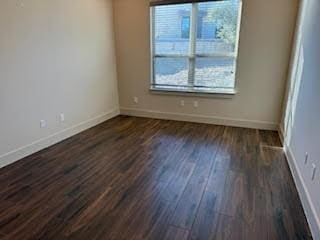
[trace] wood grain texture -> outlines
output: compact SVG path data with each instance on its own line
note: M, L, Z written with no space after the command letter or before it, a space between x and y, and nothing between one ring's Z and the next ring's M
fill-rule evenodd
M189 231L188 230L184 230L179 228L170 226L165 237L165 240L187 240L189 235Z
M189 239L208 240L213 239L261 240L312 239L298 195L276 132L153 119L119 116L15 163L0 170L0 239L21 240L44 239L48 240L83 239L97 240L112 239L116 240L127 239Z

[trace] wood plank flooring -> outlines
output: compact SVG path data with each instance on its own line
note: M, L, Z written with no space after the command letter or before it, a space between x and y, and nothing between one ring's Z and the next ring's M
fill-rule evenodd
M49 240L82 239L87 240L122 239L139 240L146 239L193 240L228 239L243 240L260 239L277 240L312 239L299 198L276 132L201 124L119 116L73 137L0 170L0 239L13 240Z

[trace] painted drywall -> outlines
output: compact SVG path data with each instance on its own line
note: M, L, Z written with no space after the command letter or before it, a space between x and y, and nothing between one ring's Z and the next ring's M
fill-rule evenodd
M319 24L320 20L320 2L317 0L302 0L300 10L300 20L297 27L295 50L292 59L292 63L291 72L288 83L288 96L285 102L285 112L288 111L288 118L285 113L282 122L282 129L289 158L298 188L311 229L315 240L320 238L320 145L319 141L320 131L320 105L320 70L319 66L320 58L320 28ZM313 163L317 168L315 179L312 181ZM308 152L308 159L305 164L305 156Z
M283 97L285 86L298 4L297 0L268 1L258 0L243 0L243 14L241 27L237 79L237 88L238 92L232 99L197 97L173 96L153 94L149 92L150 72L149 7L149 0L114 0L114 13L116 37L117 62L120 102L122 112L134 115L140 115L179 119L183 119L249 127L276 128L280 122ZM199 107L195 108L193 104L194 99L199 101ZM185 99L185 106L180 106L180 99ZM139 103L135 104L133 100L135 96L139 98Z
M5 161L13 162L19 156L26 155L52 142L48 137L54 136L55 142L62 138L56 135L62 133L64 137L97 123L115 113L119 107L118 101L112 7L112 0L107 0L0 0L0 120L0 166L5 165ZM59 113L65 113L65 122L59 122ZM40 123L42 119L47 121L47 128L40 128ZM41 144L41 140L47 140L46 144ZM32 147L35 142L39 147Z

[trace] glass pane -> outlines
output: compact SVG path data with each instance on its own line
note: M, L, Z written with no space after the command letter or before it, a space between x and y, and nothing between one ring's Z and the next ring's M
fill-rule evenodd
M195 81L195 85L198 86L218 88L234 88L235 82L235 59L224 59L202 58L196 58Z
M190 22L190 17L192 6L191 4L182 4L178 5L159 6L155 7L155 54L182 54L187 55L189 48Z
M156 58L155 61L154 65L155 65L154 69L155 73L155 83L157 84L168 85L173 85L184 86L188 84L188 66L189 62L187 58Z
M237 40L238 24L238 18L240 6L239 0L231 0L227 1L207 2L198 4L198 20L197 35L196 52L199 54L230 53L234 53Z

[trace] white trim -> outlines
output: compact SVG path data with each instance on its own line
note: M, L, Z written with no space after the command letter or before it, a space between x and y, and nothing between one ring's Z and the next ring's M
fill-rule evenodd
M227 59L231 59L236 60L237 58L237 56L235 54L231 53L226 53L220 52L213 53L199 54L195 52L194 53L184 54L154 54L154 57L157 58L193 58L191 59L198 58L216 58ZM194 43L196 43L195 41ZM194 46L193 48L195 48Z
M320 240L320 220L317 214L309 192L307 188L303 177L301 172L299 168L295 157L292 150L284 138L284 132L282 127L280 124L279 131L279 135L284 147L284 151L287 158L288 163L297 189L299 194L308 223L314 240Z
M236 96L237 90L235 89L216 89L204 90L200 89L198 90L191 87L190 88L186 87L185 88L181 87L180 89L175 87L171 88L167 87L162 87L158 85L154 86L153 86L149 89L152 94L166 95L183 96L193 96L209 98L221 98L230 99L234 97L235 94Z
M152 7L150 9L150 17L149 22L151 23L150 26L150 63L150 70L151 84L152 86L155 82L154 62L155 48L155 30L154 32L155 26L155 9L156 8Z
M242 0L240 0L239 3L238 15L237 28L236 39L237 39L235 47L235 52L234 54L236 59L238 58L239 52L240 35L241 26L242 16L243 4Z
M75 125L71 127L58 132L44 138L38 140L25 146L19 148L7 153L0 156L0 168L4 167L34 153L46 148L81 132L92 127L112 118L119 115L120 111L118 109L108 112L104 113L98 116L88 120Z
M122 115L134 116L151 118L162 119L182 121L191 122L205 123L210 124L230 126L249 128L259 129L272 130L278 130L278 123L267 122L254 120L240 119L229 118L212 116L195 114L176 113L168 112L164 112L144 109L128 108L121 108L120 111Z
M235 75L234 88L237 88L238 86L239 72L238 74L239 57L238 58L239 53L240 39L240 34L242 22L243 6L243 2L244 1L240 0L239 5L238 25L237 28L237 37L235 53L236 57L235 58L235 67L234 72L235 70Z

